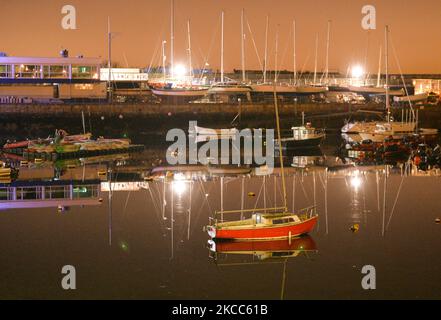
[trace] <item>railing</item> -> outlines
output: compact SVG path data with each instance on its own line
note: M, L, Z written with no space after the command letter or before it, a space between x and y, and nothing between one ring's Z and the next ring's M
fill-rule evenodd
M262 211L267 213L269 211L278 211L280 210L287 211L287 208L285 207L275 207L273 208L262 208L252 209L238 210L220 211L215 211L215 215L225 214L240 213L253 213L258 211Z

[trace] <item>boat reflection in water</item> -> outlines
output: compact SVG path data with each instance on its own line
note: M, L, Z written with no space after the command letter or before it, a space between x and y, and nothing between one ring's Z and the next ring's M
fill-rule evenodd
M209 254L218 267L233 267L257 265L279 264L283 266L281 273L280 296L281 301L285 299L287 286L288 264L293 259L303 257L309 259L314 255L318 253L318 249L314 240L310 235L283 240L249 241L238 241L212 240L208 241ZM245 257L252 258L238 261L236 259L227 261L228 258L237 257Z
M248 241L232 241L212 240L208 240L208 245L210 252L210 256L216 260L220 254L231 255L242 255L251 256L260 260L291 258L318 252L316 244L314 240L311 236L308 235L288 240Z

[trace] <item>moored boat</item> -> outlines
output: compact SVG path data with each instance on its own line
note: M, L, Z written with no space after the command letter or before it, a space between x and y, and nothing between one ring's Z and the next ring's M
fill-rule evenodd
M282 146L289 148L297 148L318 147L326 136L324 130L317 129L313 127L308 122L305 126L295 127L291 128L293 132L293 136L288 138L281 138Z
M162 103L187 103L192 102L201 98L205 96L208 92L208 88L189 86L191 87L184 87L162 86L163 87L150 86L151 90L154 95L160 99Z
M215 223L215 225L207 226L207 231L210 237L214 239L250 240L275 239L287 239L307 234L313 230L317 222L318 218L313 207L304 209L300 214L281 213L277 214L265 213L254 213L250 219L236 221Z

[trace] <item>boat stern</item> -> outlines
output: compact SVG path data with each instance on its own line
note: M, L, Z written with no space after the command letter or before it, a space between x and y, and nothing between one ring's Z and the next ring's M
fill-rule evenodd
M211 225L210 225L206 227L206 230L208 234L212 239L216 238L216 227Z

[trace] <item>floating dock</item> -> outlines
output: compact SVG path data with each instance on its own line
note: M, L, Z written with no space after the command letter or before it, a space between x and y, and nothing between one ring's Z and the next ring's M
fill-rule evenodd
M27 160L31 160L40 159L46 161L55 161L61 159L67 159L84 158L102 155L118 154L123 153L130 153L141 152L145 149L144 145L130 145L126 148L115 148L99 150L80 150L76 152L70 152L60 153L56 152L48 153L31 152L24 148L19 148L3 149L3 153L7 153L21 156Z

